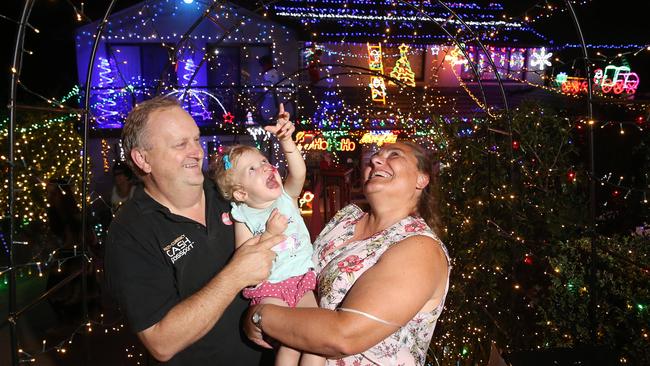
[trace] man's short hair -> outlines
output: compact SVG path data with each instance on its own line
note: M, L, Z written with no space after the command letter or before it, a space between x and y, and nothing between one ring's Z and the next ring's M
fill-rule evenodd
M122 131L122 145L127 163L138 175L142 175L142 172L133 161L131 157L131 150L134 148L150 148L145 135L147 123L151 114L156 111L180 106L178 99L172 96L158 96L136 105L129 113L125 121Z

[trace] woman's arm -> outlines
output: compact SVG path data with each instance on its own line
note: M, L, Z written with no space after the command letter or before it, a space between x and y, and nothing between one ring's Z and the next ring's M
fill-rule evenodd
M426 306L431 309L440 302L444 293L448 272L448 262L442 249L431 237L415 236L406 239L385 252L377 263L360 277L349 292L341 307L361 311L388 322L404 325ZM267 335L292 348L332 357L336 357L363 352L395 332L397 328L355 313L312 308L300 308L292 309L270 305L266 305L258 311L261 316L261 329ZM246 331L253 340L259 342L253 326L247 321ZM258 309L252 308L247 315L251 315Z

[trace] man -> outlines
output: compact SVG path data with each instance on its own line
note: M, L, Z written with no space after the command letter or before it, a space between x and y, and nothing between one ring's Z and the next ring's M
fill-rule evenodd
M243 343L239 326L241 314L247 307L247 303L237 295L242 288L257 284L268 277L275 254L270 248L284 239L280 235L265 241L254 238L235 251L233 227L229 217L229 204L221 198L212 182L205 180L201 169L204 153L199 141L199 129L189 114L182 109L175 98L156 97L135 107L126 120L122 133L123 145L128 162L144 184L121 209L110 227L106 247L105 267L108 287L119 303L131 327L154 358L169 365L256 365L259 361L259 353Z

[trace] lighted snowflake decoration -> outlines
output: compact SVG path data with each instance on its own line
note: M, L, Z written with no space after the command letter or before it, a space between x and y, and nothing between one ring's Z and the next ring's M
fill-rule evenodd
M533 51L532 56L532 60L531 58L530 64L532 68L539 66L540 71L544 70L546 66L551 66L550 57L554 54L552 53L546 53L546 51L544 47L542 47L539 53Z
M558 84L562 84L568 81L568 76L565 72L561 72L556 75L556 81Z

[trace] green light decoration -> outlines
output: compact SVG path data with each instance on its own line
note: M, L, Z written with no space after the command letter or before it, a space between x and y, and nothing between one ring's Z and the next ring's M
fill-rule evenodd
M52 117L48 112L19 113L16 120L15 141L14 152L15 156L14 183L15 194L14 218L22 229L34 222L47 222L47 182L51 179L62 179L67 180L73 185L72 190L76 195L76 202L80 203L82 160L80 154L82 140L75 127L80 120L80 116L74 113ZM0 187L0 205L6 207L8 203L8 181L3 179L3 183ZM8 129L2 125L0 147L3 151L7 151ZM0 162L6 161L7 157L3 153L0 157ZM6 219L6 212L2 211L0 215L0 219Z

